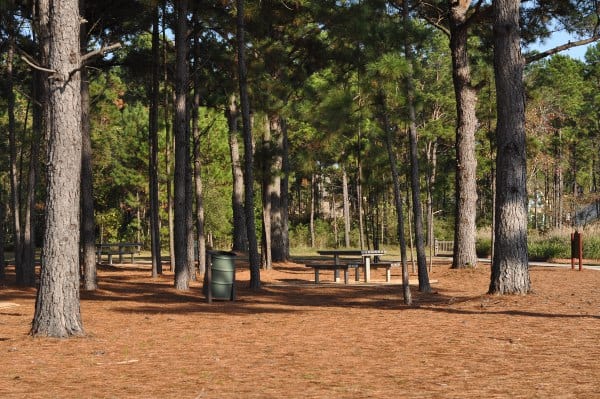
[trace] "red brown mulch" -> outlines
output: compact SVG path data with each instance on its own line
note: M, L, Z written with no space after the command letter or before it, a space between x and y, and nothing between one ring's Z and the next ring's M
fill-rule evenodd
M320 286L311 282L315 274L300 263L277 264L273 271L261 271L263 286L258 293L248 290L249 271L238 267L237 280L238 300L206 303L199 282L192 283L189 292L177 292L173 287L173 274L167 271L160 278L151 279L148 264L124 264L99 269L99 291L82 293L81 308L86 337L68 339L31 338L28 334L34 308L35 290L18 288L9 283L0 288L0 398L430 398L434 397L453 398L600 398L600 270L572 271L568 268L531 267L533 294L524 296L486 296L489 280L489 264L466 270L451 270L448 263L434 264L432 275L434 293L422 294L413 287L414 306L403 305L399 271L393 272L391 285L384 282L383 270L372 271L374 284L354 283L347 285L331 283L331 272L323 272Z

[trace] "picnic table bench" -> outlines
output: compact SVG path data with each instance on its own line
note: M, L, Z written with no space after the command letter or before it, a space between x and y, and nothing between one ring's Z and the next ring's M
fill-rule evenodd
M105 254L108 256L108 261L109 265L113 265L113 255L119 255L119 263L123 263L123 255L128 253L131 257L131 263L135 263L134 255L140 253L143 244L138 242L121 242L117 243L108 243L96 244L97 263L102 263L102 255Z
M315 275L315 282L317 285L320 281L320 270L334 270L334 279L337 283L339 279L339 272L341 269L344 273L344 283L348 285L348 277L349 269L354 269L356 282L360 280L360 269L364 268L365 272L364 276L365 282L370 282L370 268L386 268L386 283L391 281L391 268L401 266L401 262L379 261L377 257L385 253L381 250L364 250L342 249L336 249L334 250L323 250L317 251L320 255L329 256L333 255L333 262L331 262L331 258L323 257L324 261L307 263L306 266L314 269ZM360 259L343 259L342 256L360 256ZM372 256L376 257L376 262L371 260Z

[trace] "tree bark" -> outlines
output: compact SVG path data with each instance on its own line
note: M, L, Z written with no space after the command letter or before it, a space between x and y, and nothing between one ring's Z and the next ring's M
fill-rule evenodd
M278 115L274 115L270 121L270 127L272 135L272 141L275 145L275 150L272 168L272 175L270 191L271 201L271 236L272 240L271 249L271 253L272 261L277 262L287 261L286 248L284 239L283 198L285 194L282 190L283 159L284 141L282 118Z
M525 147L525 104L524 89L522 80L524 64L520 49L519 16L520 1L502 0L494 0L494 63L497 97L497 159L496 163L497 179L496 225L495 230L496 239L489 292L495 294L525 294L530 292L531 286L528 265L527 240L526 154Z
M187 37L188 29L187 16L188 4L187 0L181 0L176 3L177 22L176 27L176 72L175 103L175 122L174 126L175 146L174 206L174 230L175 252L175 288L180 291L189 289L190 273L188 261L188 242L187 181L186 174L188 170L189 152L189 133L187 113L187 93L189 72L187 63L188 47Z
M80 231L79 226L81 155L81 87L79 70L80 66L80 22L78 0L65 0L51 3L49 11L50 31L49 69L56 71L51 76L49 92L49 141L47 182L46 217L43 252L44 256L31 333L37 336L66 337L84 334L80 311L79 294L79 245Z
M253 152L252 131L250 115L250 108L247 79L247 71L245 53L245 41L244 0L236 0L237 9L236 24L236 35L238 62L238 78L240 94L240 100L242 112L242 119L244 143L244 165L245 173L244 177L245 199L245 210L247 234L249 250L250 276L250 288L256 290L260 288L260 257L258 252L258 248L254 215L254 195Z
M315 193L316 189L316 178L315 173L311 173L310 190L310 216L309 220L310 236L310 244L312 249L316 246L315 227L314 221L315 219L316 197Z
M153 5L152 51L152 71L150 93L149 128L149 183L150 205L150 227L152 270L152 277L155 278L162 274L161 250L160 229L160 215L158 172L158 145L159 94L160 53L159 32L159 13L157 5Z
M345 168L343 168L342 173L342 185L343 197L344 229L344 233L345 247L348 248L350 247L350 231L351 227L350 220L350 204L348 188L348 180L347 173Z
M281 145L282 153L282 173L280 193L281 223L281 237L283 245L283 249L282 258L276 260L287 261L290 257L289 230L289 178L290 172L289 149L289 145L286 120L282 118L281 121L281 131L282 141Z
M410 164L411 176L412 199L416 248L417 252L417 261L419 285L419 291L424 292L431 292L431 288L429 280L426 262L420 194L419 164L418 155L418 140L416 122L416 113L414 105L414 88L412 66L414 63L414 57L409 43L407 37L404 40L404 49L405 57L410 66L405 79L405 86L409 117ZM409 14L409 2L405 0L403 12L404 27L408 28L410 23Z
M403 293L403 298L406 305L412 304L412 299L409 282L409 276L407 260L406 242L404 232L403 202L399 180L399 175L396 156L394 149L394 141L392 135L392 131L388 117L387 104L383 93L380 93L383 124L385 135L385 144L390 164L393 184L394 200L397 217L397 238L399 243L402 269Z
M262 235L262 267L267 270L272 269L272 214L272 198L273 191L271 163L272 163L271 152L271 125L269 116L265 114L265 122L263 139L262 144L263 148L262 165L262 223L263 230Z
M170 271L176 270L175 269L174 211L171 169L171 158L172 154L173 138L171 134L171 127L169 109L168 71L167 52L166 22L167 6L167 0L164 0L162 4L162 17L163 65L164 102L163 106L164 112L165 136L165 164L166 178L167 204L169 240L169 255Z
M467 0L451 1L450 19L450 45L452 61L452 69L457 111L456 144L456 158L455 193L456 198L453 259L452 268L475 267L477 262L476 247L476 215L477 197L476 176L477 160L475 154L475 135L478 124L476 113L477 93L471 82L471 74L467 47L468 39L468 29L467 14L471 1Z
M84 280L83 283L83 289L87 291L92 291L97 289L97 272L96 267L94 207L93 186L92 155L92 150L90 124L90 98L88 76L84 67L81 73L81 110L82 137L81 178L81 233L82 267Z
M10 170L10 184L12 221L14 241L15 267L17 284L24 285L23 276L22 252L21 209L18 171L17 162L17 153L15 113L15 105L14 82L13 69L15 47L15 43L11 26L9 30L8 48L6 62L6 76L7 88L6 86L8 109L9 148Z
M6 241L5 232L5 228L0 228L0 282L4 281L5 277L6 264L5 257L5 252L4 250ZM5 202L6 204L4 193L4 187L0 184L0 222L3 226L6 221L6 213Z
M196 204L195 219L197 238L196 242L198 258L198 270L201 275L205 274L206 266L206 252L205 219L202 174L202 165L200 143L201 145L201 133L199 125L200 97L200 90L201 90L199 74L198 72L200 55L199 39L196 34L194 47L196 72L194 76L194 98L192 112L193 159L194 187L194 195Z
M245 219L244 210L244 177L240 159L238 139L238 110L235 95L230 95L229 99L229 103L225 111L228 122L229 134L229 143L233 181L232 198L233 222L233 251L248 252L248 244Z

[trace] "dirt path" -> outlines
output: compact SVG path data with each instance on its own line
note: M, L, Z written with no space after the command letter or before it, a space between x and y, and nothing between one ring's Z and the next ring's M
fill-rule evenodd
M447 263L434 265L431 278L437 280L433 294L419 294L414 286L415 307L403 306L401 285L384 283L383 271L373 272L374 284L312 284L313 273L299 263L280 264L272 271L262 271L263 288L259 293L247 290L249 274L245 269L238 269L238 301L205 303L199 283L193 283L190 292L180 293L172 288L173 275L169 272L157 279L151 279L148 266L126 265L99 270L100 289L93 293L82 293L81 309L87 336L68 340L30 338L27 334L34 309L35 289L19 289L10 284L0 287L0 301L20 305L0 308L0 397L5 398L426 398L438 397L449 398L600 398L600 272L595 270L573 271L562 268L532 268L531 275L534 295L501 297L485 295L489 281L489 266L483 265L474 270L451 271ZM398 270L391 278L397 282L401 279ZM323 272L322 281L331 280L331 275Z

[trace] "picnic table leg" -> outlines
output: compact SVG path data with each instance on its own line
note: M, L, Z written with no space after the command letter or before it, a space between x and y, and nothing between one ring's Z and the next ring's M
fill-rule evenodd
M386 282L390 282L391 280L391 267L386 267Z
M347 284L348 284L348 268L345 268L344 271L344 283Z
M364 281L366 282L370 282L370 256L366 256L365 259L365 274Z
M337 284L340 281L339 272L338 268L334 269L334 280ZM335 265L339 265L339 257L338 255L334 255L334 263Z
M319 268L316 267L315 270L315 284L319 284Z

